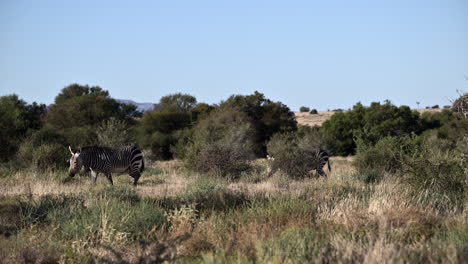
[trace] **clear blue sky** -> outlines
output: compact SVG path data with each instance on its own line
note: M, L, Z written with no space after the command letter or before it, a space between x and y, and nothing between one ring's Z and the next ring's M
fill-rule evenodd
M468 0L413 0L271 1L238 0L188 1L37 1L1 0L0 5L0 95L15 93L28 102L51 103L62 88L71 83L98 85L109 91L114 98L130 99L140 102L157 102L161 96L177 92L193 94L201 102L216 103L232 94L248 94L258 90L273 100L283 102L294 110L303 105L321 110L350 107L358 101L368 104L373 101L391 100L394 104L415 107L418 100L422 107L435 104L444 105L457 96L456 89L468 91L468 21Z

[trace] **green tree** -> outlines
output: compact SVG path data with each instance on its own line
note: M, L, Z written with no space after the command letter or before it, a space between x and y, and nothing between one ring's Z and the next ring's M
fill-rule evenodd
M130 124L135 124L133 117L139 116L139 113L134 105L120 103L114 99L110 97L109 92L97 86L91 87L87 85L72 84L62 89L61 93L56 96L54 104L50 106L45 118L45 122L65 135L69 144L78 145L94 144L97 143L95 131L104 121L114 118L117 120L124 120Z
M39 129L42 125L41 119L45 112L46 106L42 104L32 103L34 104L27 104L24 100L19 99L17 95L8 95L0 97L0 161L4 161L11 160L18 149L21 142L29 132Z
M174 157L174 152L177 152L179 157L183 156L184 150L183 142L188 142L188 137L192 134L188 130L196 123L198 119L204 117L212 110L210 106L206 104L197 104L196 98L190 95L178 93L162 97L153 111L146 112L143 116L137 128L137 133L140 144L144 147L151 149L154 158L159 159L169 159Z
M309 112L310 110L310 108L309 107L301 106L299 110L301 112Z
M352 110L345 112L337 112L328 120L322 126L322 130L334 155L345 155L354 154L356 146L355 140L359 138L367 144L373 145L380 139L387 136L401 136L408 135L412 133L421 133L425 128L423 123L420 118L419 113L406 106L399 107L392 105L388 100L382 104L377 102L372 103L370 107L365 107L360 103L355 105Z
M257 155L262 156L266 156L266 142L271 138L273 134L297 130L297 124L294 113L285 105L280 102L274 102L264 97L264 94L255 91L254 94L245 96L241 95L233 95L220 104L220 108L227 109L234 109L246 113L253 123L255 128L256 134L255 144L257 145L256 149L258 149Z

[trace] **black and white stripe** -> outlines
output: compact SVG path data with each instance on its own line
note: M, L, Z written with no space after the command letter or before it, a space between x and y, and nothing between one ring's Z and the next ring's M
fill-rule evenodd
M105 174L110 183L113 184L111 173L127 173L134 178L134 185L136 185L144 168L144 161L142 151L136 147L129 146L113 148L92 146L93 147L85 147L73 154L72 158L70 161L70 167L69 172L71 177L83 166L91 171L91 174L96 181L97 177L97 173L101 173Z
M326 163L327 165L328 163L328 170L331 171L331 169L328 152L322 149L318 148L313 151L314 159L314 164L312 164L312 166L311 170L316 170L317 174L320 176L327 176L323 169Z

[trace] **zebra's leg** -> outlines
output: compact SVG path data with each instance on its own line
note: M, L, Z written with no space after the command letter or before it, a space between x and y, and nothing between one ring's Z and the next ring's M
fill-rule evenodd
M108 181L112 186L113 184L113 182L112 177L110 173L107 173L105 174Z
M320 176L324 176L327 177L327 175L322 168L317 168L317 170L316 170L318 175Z
M133 185L136 186L139 179L141 175L139 173L135 173L137 174L129 175L134 178L134 182Z
M95 184L97 179L98 173L98 172L93 171L90 167L90 174L92 179Z

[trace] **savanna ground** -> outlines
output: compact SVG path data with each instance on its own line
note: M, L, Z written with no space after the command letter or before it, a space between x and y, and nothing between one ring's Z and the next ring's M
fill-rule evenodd
M114 176L114 186L110 186L101 174L96 185L87 176L68 178L65 171L58 173L35 173L31 171L16 172L15 176L0 178L0 263L160 263L165 261L181 263L468 263L468 202L466 197L462 206L454 206L442 197L426 192L414 193L390 174L378 183L370 184L362 182L353 168L351 158L332 158L332 171L327 178L310 178L292 181L277 171L270 179L265 176L266 160L256 160L254 170L234 180L206 177L186 172L179 161L156 162L148 165L137 187L131 187L132 179L126 175Z

